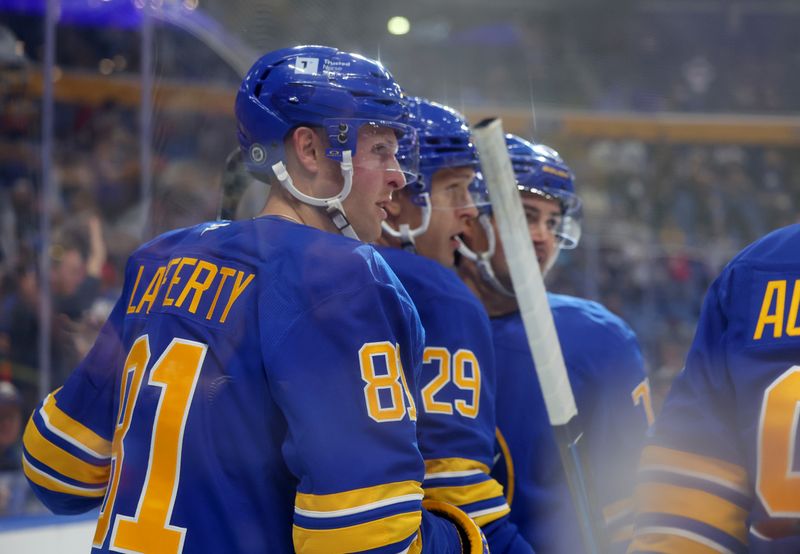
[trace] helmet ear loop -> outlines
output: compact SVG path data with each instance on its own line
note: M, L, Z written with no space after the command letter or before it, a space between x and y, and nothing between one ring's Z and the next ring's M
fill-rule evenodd
M306 194L297 189L283 162L279 161L272 165L273 172L281 185L294 197L301 202L311 206L324 208L339 231L344 235L359 241L359 239L346 216L342 202L350 193L352 189L353 171L352 154L350 150L344 150L342 154L342 160L340 164L344 182L342 189L336 196L325 198L317 198Z
M422 211L422 221L420 226L412 229L409 225L404 223L399 225L399 230L392 228L388 222L382 221L382 228L386 233L395 238L400 239L402 248L416 254L415 238L426 232L430 223L432 211L432 207L430 199L430 194L426 192L419 195L423 202L421 207Z
M360 240L347 217L342 203L351 192L354 170L352 160L352 153L349 149L342 152L342 159L340 166L343 177L344 184L342 189L338 195L326 201L326 211L337 228L343 235L356 240Z
M483 280L489 284L495 291L504 296L511 298L515 297L514 293L503 285L497 278L492 268L491 261L495 253L496 247L496 238L489 214L479 214L478 219L486 235L488 243L488 247L486 251L480 253L476 253L466 245L460 237L456 237L459 244L458 250L461 255L475 263Z

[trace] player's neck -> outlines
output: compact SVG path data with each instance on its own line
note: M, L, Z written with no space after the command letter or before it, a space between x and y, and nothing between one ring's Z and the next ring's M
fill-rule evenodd
M328 216L319 208L302 203L290 196L286 191L273 189L269 197L265 206L260 215L266 215L277 216L290 221L316 228L317 229L337 234L339 233Z
M500 293L496 290L481 276L477 266L473 263L463 259L458 268L459 275L465 284L482 303L487 313L491 317L498 317L512 313L518 310L518 306L515 298L506 296Z
M400 240L390 236L387 233L383 232L375 241L375 244L388 247L397 248L401 248Z
M519 309L516 298L503 295L492 288L485 280L481 279L480 284L482 291L480 298L487 312L490 317L500 317L518 311Z

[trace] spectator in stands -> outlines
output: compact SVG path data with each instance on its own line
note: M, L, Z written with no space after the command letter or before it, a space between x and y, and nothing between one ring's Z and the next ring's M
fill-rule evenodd
M22 424L23 420L21 398L17 390L10 382L0 381L0 515L13 515L23 513L32 496L29 491L22 470L22 457L21 438Z
M16 388L12 383L5 381L0 381L0 472L21 469L21 459L22 453L20 440L22 425L21 398Z

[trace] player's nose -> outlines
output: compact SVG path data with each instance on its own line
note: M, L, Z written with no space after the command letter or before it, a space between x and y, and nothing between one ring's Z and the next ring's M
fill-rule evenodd
M390 161L389 166L384 173L384 180L387 185L394 190L399 190L406 186L407 182L405 174L402 170L400 165L396 157L393 157L391 163Z

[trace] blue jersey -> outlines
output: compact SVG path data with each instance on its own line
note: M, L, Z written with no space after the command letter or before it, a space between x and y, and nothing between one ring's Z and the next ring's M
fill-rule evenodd
M495 370L490 323L482 304L453 271L432 260L397 248L379 247L379 251L400 279L417 307L425 332L425 346L420 384L418 429L419 445L425 461L426 473L423 485L426 497L457 505L483 527L492 553L531 552L507 517L509 510L500 484L488 474L493 463L495 435Z
M369 245L269 216L247 221L209 223L165 234L136 251L128 261L123 292L94 346L63 387L47 397L31 417L24 436L24 470L38 496L57 513L75 513L100 505L101 509L92 552L219 553L368 552L461 552L455 526L421 509L424 464L416 444L416 409L411 391L416 389L424 338L413 304L382 258Z
M635 483L634 475L646 429L650 400L641 354L635 335L625 323L596 302L567 296L547 293L584 435L585 449L594 480L594 492L605 519L613 551L623 551L630 536L632 513L630 497ZM532 358L520 313L515 313L492 319L497 369L497 408L499 448L503 455L492 472L505 484L512 518L535 550L548 553L572 554L584 551L574 509Z
M675 380L642 457L637 495L636 537L632 552L707 552L800 553L800 457L797 450L798 410L800 391L800 226L795 225L773 232L745 249L729 263L708 291L684 371Z

